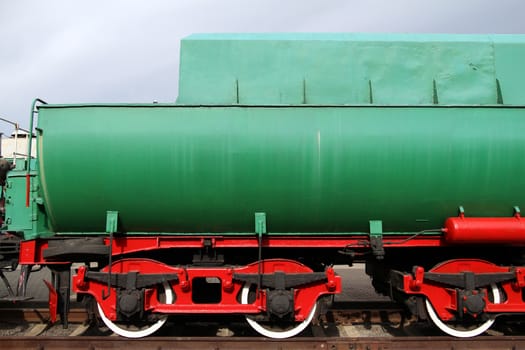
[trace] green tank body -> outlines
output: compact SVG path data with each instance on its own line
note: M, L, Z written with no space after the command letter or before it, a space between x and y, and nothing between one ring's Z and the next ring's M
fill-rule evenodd
M45 106L40 109L39 166L41 188L53 231L62 232L104 231L106 210L118 210L123 230L131 232L253 232L253 213L267 212L269 232L360 232L368 230L369 219L382 219L384 231L411 231L441 227L446 217L455 216L459 206L464 206L470 216L510 216L513 206L523 206L522 187L525 164L522 160L525 148L525 110L521 108L487 107L467 108L457 107L195 107L152 106Z
M446 217L455 216L462 205L469 216L512 216L514 206L525 207L523 195L525 168L525 94L524 83L525 35L476 35L254 34L192 35L182 41L179 92L177 104L44 105L39 108L38 159L32 173L31 201L38 209L22 208L16 213L39 223L19 225L31 237L56 233L105 232L106 211L118 211L121 229L129 233L190 233L221 234L254 232L254 212L266 212L269 233L328 233L369 232L371 220L381 220L384 232L412 232L443 227ZM24 174L12 180L24 185Z

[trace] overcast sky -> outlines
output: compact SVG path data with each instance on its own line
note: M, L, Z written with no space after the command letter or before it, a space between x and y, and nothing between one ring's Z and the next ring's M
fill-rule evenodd
M309 1L263 0L259 1L239 0L138 1L128 0L115 1L103 0L79 1L55 0L38 1L20 0L14 1L0 0L0 117L17 121L27 128L31 101L37 96L51 103L100 102L174 102L177 95L177 87L180 39L192 33L237 32L400 32L423 33L525 33L525 0L385 0ZM0 131L10 131L5 127L0 125Z

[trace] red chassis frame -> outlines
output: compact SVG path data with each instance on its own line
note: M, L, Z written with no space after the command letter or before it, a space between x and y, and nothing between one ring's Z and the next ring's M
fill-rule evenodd
M256 313L265 310L264 298L258 298L254 304L241 305L227 294L230 287L232 273L248 272L253 274L257 263L233 269L228 267L212 268L188 268L172 267L156 262L151 263L142 258L141 273L156 273L165 272L187 275L189 279L201 277L216 277L222 281L224 303L209 305L194 304L189 298L182 304L178 298L177 307L158 303L156 290L146 292L145 309L158 312L181 313ZM254 236L136 236L114 237L112 244L112 255L125 257L126 254L175 248L204 248L205 241L210 242L213 248L259 248L258 238ZM516 277L513 281L502 282L500 287L507 298L496 305L485 297L486 306L484 312L493 313L525 313L525 303L522 298L522 288L525 288L525 267L502 267L472 259L458 261L449 265L445 273L456 273L467 270L476 273L515 273ZM370 242L367 235L300 236L264 235L261 248L321 248L366 250L370 249ZM443 285L425 282L423 278L425 271L419 266L413 274L404 274L402 292L411 295L423 295L430 300L440 318L445 321L452 319L456 310L456 291ZM418 247L450 247L441 234L419 236L413 239L408 235L383 235L385 248ZM21 242L20 264L35 264L48 265L57 264L43 259L43 252L49 244L45 239L25 241ZM319 284L315 288L300 294L309 296L310 301L302 303L299 307L309 307L314 299L324 294L335 294L341 292L341 282L338 276L332 277L333 270L327 269L327 283ZM106 285L90 282L91 287L85 288L82 281L82 267L75 278L73 286L76 292L92 294L100 301L98 295ZM293 261L280 259L279 262L287 262L283 272L294 273L298 268ZM114 315L114 300L101 303L108 316ZM170 287L184 296L184 278L181 283ZM232 295L238 295L241 285L234 285ZM299 311L296 315L298 322L305 314ZM105 244L109 245L109 238L105 238ZM66 265L71 262L59 262Z
M259 244L256 236L197 236L155 236L136 236L114 237L112 244L112 256L121 255L139 252L176 248L203 248L205 240L209 240L212 244L211 248L258 248ZM323 248L342 249L346 248L355 249L370 249L369 237L364 234L349 236L338 235L328 236L303 236L265 235L262 239L262 248ZM434 235L423 235L413 239L407 240L411 235L384 236L385 242L389 248L410 247L441 247L447 245L440 234ZM22 241L20 248L20 264L36 265L41 264L45 265L54 263L43 258L43 252L48 246L48 241L44 239ZM109 238L105 237L105 244L109 246Z

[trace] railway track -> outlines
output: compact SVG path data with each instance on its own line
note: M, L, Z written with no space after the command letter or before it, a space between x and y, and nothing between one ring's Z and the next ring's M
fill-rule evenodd
M329 312L329 318L342 324L349 324L365 322L386 322L390 321L397 322L401 319L402 310L395 304L391 302L376 302L372 303L366 302L337 302ZM7 322L15 322L19 321L32 322L47 322L49 319L48 307L46 302L24 302L16 304L8 304L0 305L0 321ZM78 303L72 303L72 308L69 313L69 320L73 323L80 323L85 321L88 316L84 307Z
M333 309L315 325L311 327L300 336L291 339L279 340L258 337L245 323L242 317L235 316L204 320L200 317L176 317L160 332L159 336L133 340L111 335L110 331L88 321L89 317L84 308L76 307L70 311L70 329L64 329L59 323L51 327L47 322L49 316L47 310L37 303L27 304L21 309L0 308L0 329L6 325L24 325L18 333L0 333L0 349L90 349L173 349L302 349L331 350L442 349L489 349L493 350L525 348L525 336L515 336L511 333L497 332L490 335L469 339L460 339L444 336L430 327L421 332L413 320L406 319L403 312L394 304L384 302L371 305L364 303L336 303Z
M381 324L385 325L396 326L407 322L401 309L391 303L377 303L372 306L365 303L339 303L323 317L319 321L316 325L311 327L312 333L317 336L326 336L326 329L340 327L360 325L369 326ZM16 308L4 306L0 308L0 332L3 325L25 325L23 335L28 332L27 328L33 327L42 331L51 328L48 322L50 318L49 312L44 303L33 302L20 305ZM184 335L186 332L190 334L203 334L199 327L206 327L207 323L223 326L231 325L237 329L242 329L246 325L243 316L211 316L207 318L202 316L190 316L174 317L173 327L180 329L174 333ZM73 331L78 324L86 325L91 321L86 309L77 305L69 311L69 322ZM237 333L251 335L250 328ZM174 332L165 331L164 334L173 334ZM338 331L329 331L330 336ZM54 328L61 328L60 324L56 324ZM181 323L185 326L183 331L181 327ZM227 336L233 332L226 332ZM36 333L36 331L30 331L30 333Z
M230 349L246 349L257 350L261 349L342 350L431 349L437 350L442 349L453 350L470 349L513 350L525 347L525 337L479 337L467 340L445 337L366 338L297 338L277 341L265 338L219 338L197 337L157 337L131 340L117 337L2 337L0 341L0 348L16 350L21 349L37 349L41 350L64 349L90 350L105 349L120 349L135 350L154 349L158 350L179 349L211 349L215 350Z

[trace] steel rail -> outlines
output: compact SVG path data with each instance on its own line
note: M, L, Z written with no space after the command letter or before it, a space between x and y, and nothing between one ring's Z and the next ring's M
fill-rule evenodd
M89 350L106 349L119 349L136 350L153 349L157 350L178 349L249 349L253 350L266 349L290 349L343 350L432 349L436 350L443 349L451 350L472 349L489 349L493 350L506 349L516 349L525 347L525 337L479 337L472 339L461 339L446 337L414 337L392 338L296 338L284 340L276 340L265 338L251 338L171 337L135 339L128 339L116 337L39 337L0 337L0 348L16 350L21 349L38 349L42 350L63 349Z

